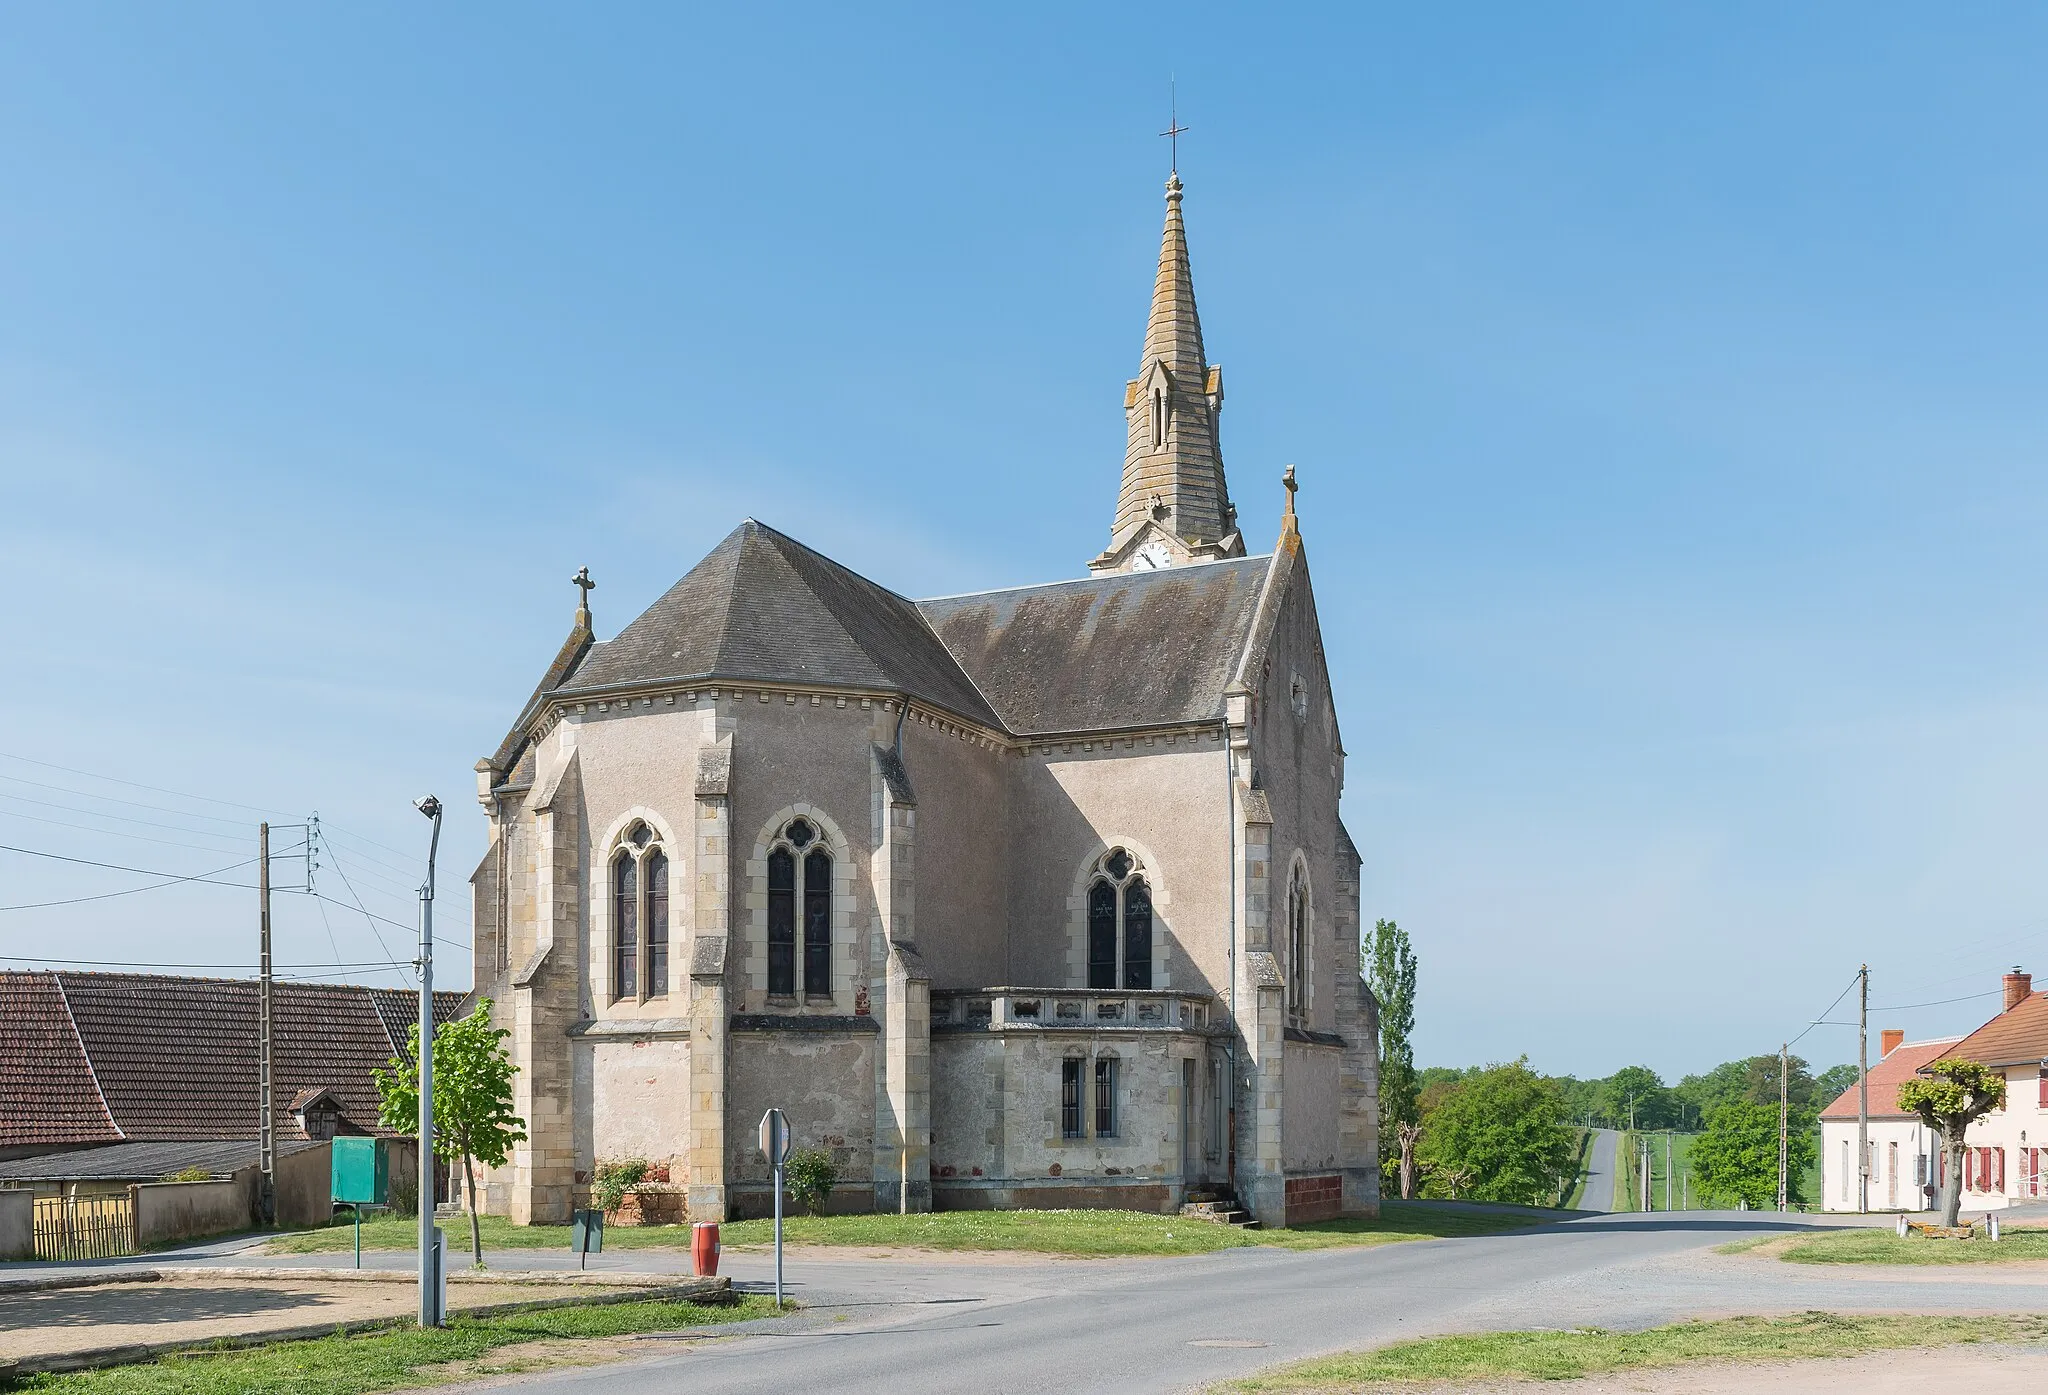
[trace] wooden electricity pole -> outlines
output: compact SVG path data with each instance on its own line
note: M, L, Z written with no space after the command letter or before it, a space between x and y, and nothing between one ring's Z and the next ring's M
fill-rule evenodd
M259 898L260 939L259 962L259 1154L262 1220L267 1225L275 1222L275 1160L273 1074L273 979L269 850L269 824L259 824Z
M1788 1211L1788 1095L1789 1073L1789 1043L1781 1044L1780 1101L1780 1121L1778 1147L1778 1165L1777 1210L1782 1213Z
M1865 963L1859 970L1860 992L1859 1023L1858 1138L1859 1213L1867 1213L1870 1209L1870 1151L1868 1137L1868 1078L1867 1035L1869 971Z

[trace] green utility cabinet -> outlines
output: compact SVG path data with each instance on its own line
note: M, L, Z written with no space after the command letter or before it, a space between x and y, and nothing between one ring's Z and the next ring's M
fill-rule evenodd
M384 1139L368 1137L335 1137L331 1142L331 1193L333 1202L382 1206L388 1204L389 1153Z

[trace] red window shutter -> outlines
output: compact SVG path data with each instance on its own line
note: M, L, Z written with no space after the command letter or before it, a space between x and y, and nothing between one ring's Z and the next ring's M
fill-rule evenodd
M1994 1150L1995 1156L1995 1176L1992 1191L2000 1193L2004 1193L2006 1189L2006 1149L2001 1147Z
M2048 1111L2048 1068L2043 1068L2040 1072L2038 1082L2038 1107Z

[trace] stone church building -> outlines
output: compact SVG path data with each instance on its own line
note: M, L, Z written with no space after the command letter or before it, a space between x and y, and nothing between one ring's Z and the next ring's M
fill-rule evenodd
M476 766L491 842L474 880L476 982L512 1033L518 1108L532 1136L488 1181L489 1208L523 1222L563 1222L601 1161L637 1157L663 1165L697 1220L759 1214L771 1203L756 1127L767 1107L785 1110L799 1145L826 1149L838 1165L835 1210L1090 1207L1172 1210L1190 1194L1232 1191L1267 1225L1377 1211L1377 1009L1360 976L1360 857L1337 817L1345 762L1293 490L1273 550L1247 556L1218 448L1223 379L1203 350L1176 178L1167 183L1165 229L1139 372L1122 393L1129 438L1107 547L1077 580L915 602L891 592L763 524L748 520L610 640L595 639L586 590L571 632L499 749Z

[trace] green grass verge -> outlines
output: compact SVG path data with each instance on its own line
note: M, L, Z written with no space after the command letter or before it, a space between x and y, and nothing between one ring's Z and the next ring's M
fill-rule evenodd
M785 1218L787 1244L865 1247L917 1247L956 1251L989 1250L1091 1256L1194 1254L1257 1245L1313 1249L1483 1235L1539 1223L1553 1214L1537 1210L1497 1213L1389 1201L1378 1220L1334 1220L1285 1229L1248 1231L1180 1217L1122 1211L957 1211L907 1215L883 1214ZM568 1227L518 1226L501 1217L482 1217L481 1226L486 1250L569 1250ZM346 1253L353 1244L353 1228L346 1224L281 1236L267 1247L272 1254ZM607 1228L604 1243L608 1249L688 1248L689 1230L684 1226ZM362 1226L365 1249L412 1249L414 1221L381 1217ZM729 1248L772 1244L772 1221L754 1220L725 1223L720 1240ZM467 1222L449 1226L451 1243L466 1254Z
M1996 1245L1981 1235L1968 1241L1910 1236L1901 1240L1891 1229L1850 1229L1803 1237L1786 1244L1778 1257L1793 1263L1923 1265L1989 1264L2048 1259L2048 1230L2005 1230Z
M48 1395L306 1395L347 1395L436 1384L436 1369L452 1362L474 1362L499 1349L542 1340L598 1339L732 1322L773 1315L772 1301L751 1295L723 1307L660 1301L562 1308L488 1318L453 1317L443 1330L407 1328L276 1344L254 1349L199 1351L121 1367L0 1382L0 1390ZM493 1372L474 1366L460 1373L440 1372L443 1377L474 1379ZM498 1368L516 1366L519 1353L511 1352Z
M1847 1356L1870 1351L1979 1342L2036 1342L2048 1337L2048 1316L2024 1315L1982 1317L1856 1317L1811 1313L1781 1318L1746 1317L1679 1324L1630 1334L1593 1330L1573 1332L1516 1332L1434 1338L1400 1343L1357 1354L1312 1359L1218 1388L1226 1390L1268 1392L1351 1390L1385 1385L1522 1379L1563 1380L1610 1372L1709 1361L1760 1361Z

